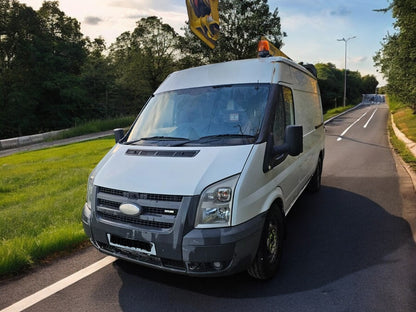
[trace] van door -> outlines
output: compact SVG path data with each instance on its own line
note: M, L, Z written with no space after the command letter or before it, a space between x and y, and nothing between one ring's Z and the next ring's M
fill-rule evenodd
M286 153L279 155L273 155L273 159L268 159L267 154L265 158L268 167L263 169L265 171L270 170L270 174L275 175L278 186L282 189L286 208L297 198L297 195L300 190L299 181L301 174L300 166L296 164L296 162L300 156L291 156ZM285 134L287 126L295 125L295 111L292 90L286 86L280 85L277 89L278 95L275 101L271 116L271 137L268 141L268 147L265 154L270 153L273 148L281 146L285 143Z

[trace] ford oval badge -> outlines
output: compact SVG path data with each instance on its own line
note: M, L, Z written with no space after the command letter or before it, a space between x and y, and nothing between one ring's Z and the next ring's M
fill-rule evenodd
M127 215L132 216L138 215L142 212L142 208L141 207L134 204L126 203L124 204L122 204L119 206L119 210L123 213Z

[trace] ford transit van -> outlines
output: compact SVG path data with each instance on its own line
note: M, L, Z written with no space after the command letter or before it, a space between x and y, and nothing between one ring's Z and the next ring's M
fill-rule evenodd
M319 87L315 75L303 66L283 57L267 57L208 65L172 73L153 94L127 133L116 132L116 144L94 169L88 180L87 199L82 215L83 226L93 245L101 252L153 268L195 276L209 276L230 274L246 270L255 278L266 279L273 277L280 263L285 232L285 217L306 187L315 192L319 190L324 153L324 128Z

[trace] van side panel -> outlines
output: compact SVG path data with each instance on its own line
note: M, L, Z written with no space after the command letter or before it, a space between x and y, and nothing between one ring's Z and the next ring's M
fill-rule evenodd
M283 192L279 185L285 187L291 172L292 165L295 159L292 157L287 157L285 161L266 173L263 174L262 163L259 159L263 160L266 147L266 143L262 143L254 146L242 173L235 192L234 205L238 209L233 209L232 221L232 225L237 225L243 223L268 210L273 202L278 198L283 198Z
M295 124L303 126L303 153L295 157L287 156L284 161L266 173L262 172L262 164L258 159L263 159L266 148L266 143L261 144L254 147L248 159L240 178L236 191L237 196L234 200L234 204L239 208L233 210L233 225L242 223L269 209L272 203L278 198L282 199L284 212L287 213L309 181L315 170L320 152L324 149L324 133L321 100L317 80L304 70L292 66L280 61L275 67L276 71L272 81L278 81L282 84L292 89L295 113Z

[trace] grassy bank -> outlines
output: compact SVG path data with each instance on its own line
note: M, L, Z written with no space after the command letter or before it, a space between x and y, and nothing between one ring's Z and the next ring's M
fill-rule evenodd
M397 138L391 125L391 122L389 122L389 128L390 140L391 144L398 155L411 167L414 172L416 172L416 158L410 151L406 146L405 143Z
M406 107L395 111L394 115L393 113L395 123L398 128L410 139L415 142L416 142L416 114L413 114L413 110L408 107Z
M338 115L343 112L354 107L353 105L349 105L344 107L343 106L328 110L324 115L324 120L327 120L337 115Z
M81 222L81 209L85 201L86 185L88 174L103 156L114 144L114 138L86 142L48 149L19 154L0 158L0 276L18 272L36 262L55 252L69 249L78 245L86 239Z
M133 122L136 116L126 116L124 117L120 117L112 119L98 120L94 120L82 123L61 133L56 137L53 138L53 140L63 139L73 137L80 136L86 134L95 133L110 130L117 128L124 128L129 127Z
M390 110L393 115L394 121L397 127L410 139L416 142L416 114L413 114L413 110L403 103L397 100L393 97L388 97L388 103ZM396 136L393 131L390 123L389 124L390 140L392 145L395 150L406 163L416 172L416 159L403 142L399 140Z

